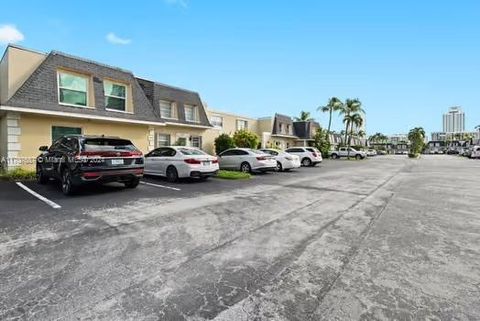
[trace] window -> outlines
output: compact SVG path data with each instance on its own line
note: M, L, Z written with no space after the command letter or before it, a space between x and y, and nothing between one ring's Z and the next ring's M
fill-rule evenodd
M63 72L58 72L58 83L59 103L64 104L83 107L86 107L88 103L88 77L84 76L74 75L69 73Z
M187 146L187 139L184 137L179 137L176 142L175 145L178 146Z
M239 130L243 130L248 129L248 122L245 120L237 120L236 123L236 129Z
M118 150L137 151L137 149L130 140L115 138L87 138L82 142L83 150L88 151L114 151Z
M211 117L211 124L215 127L219 128L223 128L223 117L214 115L214 116Z
M105 104L106 109L126 112L126 86L121 84L116 83L106 80L104 80Z
M200 148L201 150L202 146L202 137L200 136L193 136L191 140L191 146L193 147Z
M186 155L209 155L204 152L200 150L196 149L188 148L179 148L176 150L180 151L181 154Z
M289 148L291 149L287 149L286 152L289 153L302 153L305 151L301 148Z
M157 137L157 146L159 147L170 146L170 135L166 134L158 134Z
M159 103L160 105L160 113L162 118L166 118L175 119L177 118L176 110L176 106L174 102L161 100Z
M81 128L66 127L56 126L52 126L52 142L54 142L60 138L66 135L80 135L82 131Z
M185 120L191 122L198 122L198 113L197 106L184 104L185 116Z

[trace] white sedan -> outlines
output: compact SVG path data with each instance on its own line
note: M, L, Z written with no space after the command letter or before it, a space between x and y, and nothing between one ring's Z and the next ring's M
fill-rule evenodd
M180 146L171 146L169 147L161 147L154 150L145 155L145 161L144 174L149 175L162 176L166 177L168 181L173 182L177 181L180 178L188 178L188 177L204 179L216 175L219 169L218 159L196 148Z
M271 171L276 169L276 162L274 158L270 155L258 150L247 148L232 148L222 152L218 155L219 159L219 164L221 169L232 170L239 170L243 172L262 172Z
M277 171L288 171L291 169L300 168L301 166L300 160L299 156L290 154L286 152L274 149L270 149L266 148L267 149L261 149L261 151L274 157L274 158L277 162Z

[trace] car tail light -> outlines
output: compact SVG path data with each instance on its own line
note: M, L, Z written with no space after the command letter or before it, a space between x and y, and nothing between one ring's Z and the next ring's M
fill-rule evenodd
M292 157L288 156L284 158L287 160L291 161L294 159Z
M318 156L316 152L312 152L313 157L317 157Z
M218 159L216 157L213 161L212 159L212 163L215 164L219 163Z
M93 158L112 157L124 157L141 156L143 155L141 151L83 151L79 153L78 153L76 157L77 159L86 158Z
M188 164L201 164L201 161L196 159L190 158L189 159L185 159L184 162Z
M255 158L258 160L261 161L264 161L268 159L264 156L260 156Z
M83 177L88 178L97 178L101 176L99 173L91 172L85 172L84 174L83 172Z

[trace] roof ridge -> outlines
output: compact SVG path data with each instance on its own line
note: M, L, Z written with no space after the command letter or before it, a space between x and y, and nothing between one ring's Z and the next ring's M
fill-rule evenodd
M117 70L123 72L130 73L128 74L134 75L132 71L118 67L99 62L94 60L81 57L74 55L68 54L61 51L53 50L49 54L56 55L61 55L65 57L85 62L94 64L111 69Z

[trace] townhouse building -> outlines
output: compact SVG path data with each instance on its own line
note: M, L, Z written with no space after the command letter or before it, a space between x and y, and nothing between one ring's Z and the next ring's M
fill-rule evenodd
M132 72L59 52L43 53L12 45L8 45L0 63L0 154L2 158L2 166L10 168L18 166L32 168L40 145L50 145L59 137L66 134L76 134L118 136L130 139L144 154L158 146L172 143L202 147L203 135L211 126L198 93L161 84L148 80L136 78Z

